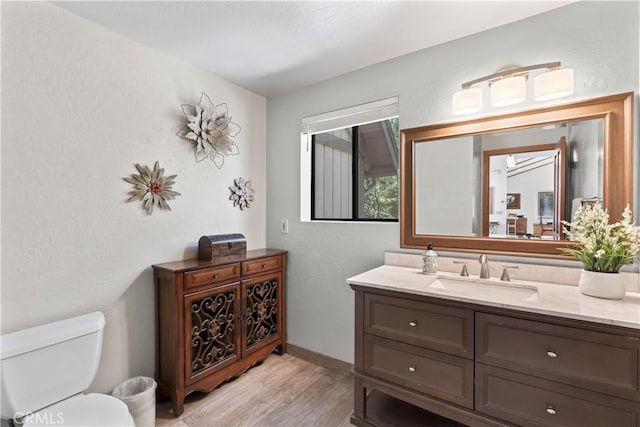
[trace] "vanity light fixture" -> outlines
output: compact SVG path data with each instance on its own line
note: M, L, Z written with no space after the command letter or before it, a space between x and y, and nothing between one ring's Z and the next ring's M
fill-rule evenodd
M510 68L462 84L461 90L453 94L453 114L458 115L470 114L480 111L483 105L483 91L478 85L485 82L489 83L491 105L496 107L512 105L526 100L526 80L531 72L537 70L544 70L544 72L534 78L534 100L542 101L555 99L570 95L574 88L574 76L573 69L560 69L561 64L559 61L523 67Z

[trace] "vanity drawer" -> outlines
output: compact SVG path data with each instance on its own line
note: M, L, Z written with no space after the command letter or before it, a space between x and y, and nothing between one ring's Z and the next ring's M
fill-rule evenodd
M638 407L636 403L533 377L481 364L476 364L476 384L475 405L476 411L522 426L603 427L638 427Z
M476 360L485 363L575 385L589 388L635 400L640 399L639 385L640 339L556 325L482 313L476 313Z
M244 276L271 270L278 269L281 267L281 258L278 256L275 257L263 258L242 263L242 275Z
M365 333L395 340L471 359L473 358L473 310L450 307L405 299L371 294L366 294L364 322Z
M204 269L193 272L184 273L184 288L191 288L211 283L217 283L241 277L240 276L240 264L236 263L219 267Z
M374 336L365 335L364 344L364 370L368 374L404 387L408 388L469 408L473 408L473 361L462 358L401 343Z

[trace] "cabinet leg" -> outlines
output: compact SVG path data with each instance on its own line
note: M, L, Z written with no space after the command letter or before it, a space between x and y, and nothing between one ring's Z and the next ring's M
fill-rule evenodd
M276 354L281 355L285 354L286 352L286 346L287 348L286 342L282 342L281 344L277 346L274 350Z
M173 393L172 394L171 398L172 402L172 406L173 412L174 417L179 417L184 411L184 393L177 392Z
M366 388L363 383L362 379L354 378L354 416L362 420L366 419L366 404L367 392Z

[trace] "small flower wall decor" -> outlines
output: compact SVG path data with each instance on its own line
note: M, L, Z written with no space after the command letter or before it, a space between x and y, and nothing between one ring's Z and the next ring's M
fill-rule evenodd
M172 199L181 194L171 189L177 175L164 176L164 169L159 167L159 162L156 161L152 171L148 166L144 165L134 164L139 174L132 174L128 177L122 179L134 186L134 190L128 192L129 198L127 202L141 200L142 204L148 215L153 213L154 206L158 206L160 209L171 210L167 201Z
M228 113L228 108L226 103L215 105L207 95L203 92L197 105L182 104L181 107L186 119L187 123L176 135L195 144L194 150L197 163L209 157L219 170L223 167L225 156L239 154L239 149L232 138L238 135L241 130L239 125L233 122Z
M250 207L250 203L254 201L254 190L251 185L251 181L246 181L241 177L234 180L234 185L229 187L231 194L229 200L233 200L233 207L238 206L242 210Z

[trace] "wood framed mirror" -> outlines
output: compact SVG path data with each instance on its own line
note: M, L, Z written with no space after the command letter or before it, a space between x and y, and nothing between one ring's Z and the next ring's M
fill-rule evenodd
M585 100L567 104L463 121L432 125L402 130L400 176L401 190L400 216L401 248L424 249L430 241L437 250L558 258L567 257L558 249L572 244L562 236L562 220L570 221L578 206L589 203L601 203L608 211L613 220L618 220L627 205L633 206L633 92ZM502 177L491 181L494 174Z

